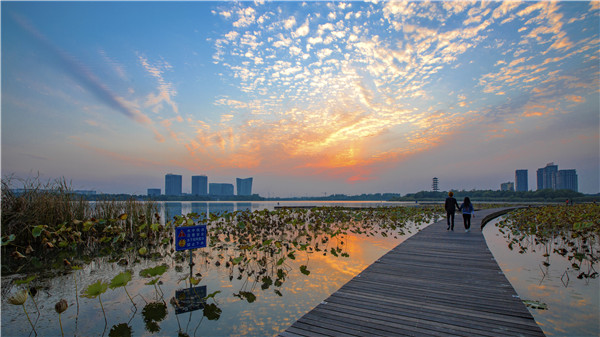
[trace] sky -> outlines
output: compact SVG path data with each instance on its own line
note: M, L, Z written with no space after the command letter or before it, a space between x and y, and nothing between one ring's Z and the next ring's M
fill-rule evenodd
M148 188L163 188L166 173L182 174L184 192L191 192L191 175L207 175L210 183L235 183L235 178L253 177L253 193L273 197L376 193L411 193L432 189L432 177L438 177L440 190L500 189L500 183L515 181L515 169L528 169L529 190L536 190L536 170L553 161L561 169L577 169L580 193L600 193L600 19L600 2L444 2L298 2L15 2L1 1L1 165L3 178L50 180L63 177L75 188L107 193L145 194Z

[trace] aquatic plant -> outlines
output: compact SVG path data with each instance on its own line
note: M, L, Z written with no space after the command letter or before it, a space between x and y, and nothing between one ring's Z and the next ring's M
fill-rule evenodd
M132 275L130 271L124 271L115 276L111 281L109 287L113 290L120 287L123 287L127 295L134 306L137 306L128 292L126 286L128 282L132 280Z
M152 302L147 304L146 304L142 310L143 319L146 325L145 325L147 332L155 333L160 331L160 327L157 323L161 321L166 317L167 313L167 307L165 303L161 302Z
M34 297L37 292L36 288L32 286L30 286L30 283L38 276L34 275L31 275L26 278L21 280L14 280L14 284L17 285L24 285L28 288L28 292L31 296L31 298L38 313L39 315L39 309Z
M86 288L84 292L81 296L83 297L90 298L95 298L97 297L100 303L105 320L105 325L108 325L107 320L104 308L101 299L101 294L103 294L107 289L109 285L108 283L101 281L103 280L98 280L98 281L90 285Z
M37 331L36 333L35 327L30 318L25 307L25 303L28 297L28 291L25 289L21 289L10 297L9 297L8 301L10 304L17 305L21 305L32 328L36 336L37 336Z
M168 268L167 264L163 264L151 268L147 268L140 271L139 275L145 278L154 278L145 284L148 285L153 285L157 294L160 294L161 298L165 296L164 295L157 285L159 281L161 275L165 273Z
M36 252L28 252L17 247L18 243L7 236L3 236L4 247L17 248L26 254L21 263L27 262L35 254L43 252L55 252L61 263L53 265L57 273L64 273L66 268L74 271L77 311L79 315L78 270L82 268L80 263L89 263L95 257L94 252L101 252L108 257L103 261L116 262L123 266L141 260L154 260L159 252L162 258L172 259L178 272L182 272L181 264L186 262L187 253L175 252L172 240L174 226L208 225L208 249L196 251L193 262L201 268L215 267L224 269L231 282L235 278L244 280L242 287L232 296L249 303L255 303L260 296L258 291L272 291L279 296L283 296L282 289L290 274L312 277L314 272L309 261L314 254L327 255L341 259L349 257L350 251L347 246L348 238L353 235L398 237L423 224L429 223L440 215L437 207L380 207L369 209L355 209L340 207L320 207L312 209L286 209L227 212L220 215L212 214L208 216L193 213L176 217L162 225L157 214L137 214L120 211L113 214L107 209L104 214L112 218L93 217L77 219L54 226L40 224L30 228L28 242ZM137 307L127 288L134 276L129 270L116 274L109 283L98 281L84 289L80 297L98 298L105 320L105 331L108 324L106 313L101 297L108 287L114 290L122 286L132 304ZM161 276L169 269L166 263L141 270L139 276L148 279L146 284L154 286L158 298L164 298L164 294L160 288ZM210 320L218 320L222 313L215 297L219 290L204 298L203 316ZM198 285L203 276L199 273L185 277L192 286ZM119 324L110 328L113 335L121 331L132 331L128 325ZM148 319L148 329L158 331L157 320ZM147 311L153 309L147 305L156 302L148 301L138 294L146 303ZM78 256L85 256L84 260L78 260ZM59 313L59 321L62 330L61 317Z
M578 273L577 278L582 279L597 278L599 274L594 267L600 257L600 207L593 204L579 204L567 206L556 205L533 207L516 210L510 213L502 220L497 223L499 230L507 240L508 248L512 250L518 248L520 253L524 253L530 250L543 249L546 260L541 263L546 267L550 266L550 253L556 253L568 259L571 263L570 269ZM562 275L568 279L567 271Z
M114 325L109 332L109 337L128 337L133 336L133 330L131 326L130 326L126 323L119 323L121 324Z
M140 225L148 224L149 229L157 239L162 239L169 234L159 224L158 207L155 202L130 199L126 201L103 199L90 203L80 195L73 193L69 183L64 179L43 183L37 178L21 181L9 178L2 178L1 243L3 273L14 273L36 265L43 268L62 251L68 251L82 255L94 256L108 247L120 250L125 242L135 245L141 243L147 234L136 231ZM22 187L18 193L12 188L20 185Z
M55 304L55 311L58 313L59 317L59 322L62 336L64 336L64 334L62 326L61 316L62 312L66 311L68 307L68 304L66 300L65 299L61 299L60 301Z

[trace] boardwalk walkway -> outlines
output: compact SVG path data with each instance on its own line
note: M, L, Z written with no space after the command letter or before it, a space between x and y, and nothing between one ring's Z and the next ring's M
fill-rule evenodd
M427 227L390 251L297 321L279 336L285 337L298 336L395 336L399 335L422 336L545 336L500 269L488 248L480 229L481 220L495 210L477 211L470 233L465 233L461 215L457 213L454 231L447 231L445 219Z

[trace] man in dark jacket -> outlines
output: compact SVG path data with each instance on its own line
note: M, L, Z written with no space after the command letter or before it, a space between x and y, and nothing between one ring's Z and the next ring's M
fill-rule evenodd
M453 197L453 193L451 190L448 194L448 196L445 201L445 209L447 213L447 221L448 225L447 230L454 230L454 224L455 210L460 207L459 206L456 199Z

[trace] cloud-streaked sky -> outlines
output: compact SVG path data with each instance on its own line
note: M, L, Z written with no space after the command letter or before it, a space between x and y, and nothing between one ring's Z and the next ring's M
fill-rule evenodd
M2 174L23 177L40 174L45 179L65 177L76 187L110 193L145 193L147 188L164 188L164 175L170 172L184 175L184 192L190 192L191 175L206 174L211 182L235 182L235 178L254 177L253 192L266 196L291 196L393 192L402 194L431 189L432 177L439 177L441 189L499 189L500 183L514 180L515 169L529 169L529 188L536 190L536 170L553 161L561 169L577 169L581 193L600 192L600 36L600 2L175 2L1 2L2 10Z

